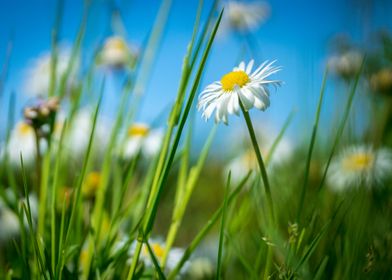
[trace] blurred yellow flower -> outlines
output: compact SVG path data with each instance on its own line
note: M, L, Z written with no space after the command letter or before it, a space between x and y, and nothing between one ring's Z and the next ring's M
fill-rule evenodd
M163 133L161 129L154 129L150 128L147 124L141 123L134 123L128 128L127 135L122 152L122 156L126 159L132 159L140 153L146 157L153 157L158 153L162 143L163 137Z
M104 65L109 67L120 68L133 65L131 64L135 61L137 54L136 50L132 47L128 46L128 45L122 37L118 36L114 36L107 38L105 42L102 50L100 54L100 63Z
M378 93L385 94L391 94L392 92L392 69L390 68L384 68L377 72L371 76L370 83L372 90Z
M184 252L183 249L174 247L172 248L171 248L169 253L168 256L166 264L166 272L168 272L172 270L180 260ZM150 239L149 244L152 250L158 261L158 262L162 262L162 259L164 255L165 249L166 251L165 244L165 243L159 241L154 239ZM146 244L143 244L143 245L140 258L144 261L145 265L149 267L153 267L153 264L150 255L149 251Z
M101 181L101 174L102 173L93 171L87 174L86 178L82 187L82 193L84 197L90 198L94 197L99 187L99 185Z
M57 192L57 202L58 200L57 206L59 211L62 211L63 203L65 203L65 209L66 209L70 206L73 189L69 187L65 186L61 187L60 187Z
M128 136L132 137L135 136L145 137L149 133L150 129L147 125L139 123L136 123L129 127L128 132Z

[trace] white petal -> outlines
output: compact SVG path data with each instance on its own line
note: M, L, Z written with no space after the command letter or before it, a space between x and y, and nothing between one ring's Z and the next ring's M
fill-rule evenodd
M252 59L248 64L246 68L246 71L245 72L249 75L251 72L254 64L254 60Z

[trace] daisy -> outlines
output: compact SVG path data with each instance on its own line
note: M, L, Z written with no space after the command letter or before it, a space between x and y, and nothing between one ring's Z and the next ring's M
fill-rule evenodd
M18 236L19 232L19 226L20 228L19 220L18 216L10 209L6 206L2 199L0 197L0 229L1 227L0 234L0 243L6 242L10 240L12 238Z
M255 173L252 175L257 174L258 169L258 165L255 154L253 149L249 148L243 152L232 159L227 165L225 169L224 176L227 176L228 172L231 171L231 178L233 183L239 183L251 170ZM287 161L292 154L293 149L291 143L286 139L281 139L276 148L271 156L269 163L266 170L273 171L274 167L275 167L284 162ZM273 144L272 141L263 141L260 147L261 152L264 158L267 158L269 155L269 150Z
M391 95L392 91L392 68L383 68L377 72L372 75L370 81L370 85L372 89L374 92L389 95L387 94Z
M329 58L327 64L329 68L333 72L344 79L348 79L353 77L357 74L360 69L362 63L363 57L362 53L356 50L351 50L343 52L339 55L335 55Z
M161 129L151 129L147 124L141 123L135 123L130 126L127 132L127 137L124 146L122 154L125 159L132 159L140 153L144 156L150 158L154 156L159 152L163 139L163 133Z
M67 137L66 146L71 153L74 157L78 157L86 151L87 149L93 125L93 112L88 108L82 108L77 114L74 119L70 128L69 134ZM98 147L97 152L103 153L108 142L108 126L106 122L102 120L98 119L96 123L94 139L94 143L95 147Z
M132 64L135 60L137 56L137 52L134 47L130 47L121 36L113 36L108 38L107 38L105 42L99 58L99 62L103 65L110 67L118 68L125 67Z
M331 188L336 191L341 191L351 187L357 187L362 184L369 187L382 183L392 172L392 151L387 148L374 149L373 147L362 145L349 147L345 150L331 163L328 174L328 182Z
M262 23L264 23L268 17L270 13L270 7L267 3L263 2L248 2L228 1L225 6L225 12L223 16L222 22L223 30L232 30L237 32L246 33L254 31L258 29Z
M184 253L184 249L174 247L170 249L167 260L165 268L167 273L174 269L181 259ZM165 249L165 244L157 239L150 239L149 244L158 262L161 263L164 255ZM140 258L144 263L148 267L155 268L153 263L148 249L146 244L143 245L141 252ZM186 271L188 263L186 263L181 271ZM135 248L131 248L133 253L134 249ZM135 242L135 245L130 247L133 247L137 244Z
M30 205L31 217L33 221L37 221L39 212L39 204L37 196L35 193L30 193L28 196L29 203ZM26 205L27 208L27 199L28 198L24 197L19 202L21 208L22 203ZM26 219L24 222L26 226L28 225L27 218L26 213L24 218Z
M190 262L188 270L186 275L190 277L190 279L213 279L214 273L214 265L209 258L205 257L199 257L194 259Z
M49 52L45 53L34 60L29 67L26 72L26 77L24 86L24 90L25 94L31 97L43 97L47 96L49 91L52 68L52 54ZM58 84L68 69L69 64L71 59L71 53L68 49L64 48L60 49L57 55L56 66L56 84ZM75 80L78 67L79 64L78 61L70 72L68 81L70 87Z
M11 133L10 139L2 156L3 158L6 154L11 165L15 167L20 167L21 163L20 154L22 154L24 166L31 166L35 159L36 155L36 144L35 133L32 127L26 123L20 120L13 129ZM41 141L42 149L45 145L45 141Z
M94 171L87 174L85 181L82 187L82 193L84 197L89 198L93 198L95 195L99 187L99 185L101 181L101 173L99 172Z
M202 116L207 121L215 110L215 123L223 121L226 125L228 122L228 114L234 114L239 115L241 102L246 112L254 107L263 111L270 105L268 85L278 86L282 83L277 80L272 80L266 79L271 75L279 71L282 68L273 66L274 61L270 62L266 61L262 64L254 71L252 72L254 61L252 60L246 65L242 62L230 72L224 75L220 80L208 85L200 95L198 102L198 108L203 110Z

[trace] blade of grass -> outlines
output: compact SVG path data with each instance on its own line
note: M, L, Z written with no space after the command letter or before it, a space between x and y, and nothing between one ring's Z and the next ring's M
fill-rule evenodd
M306 160L304 180L302 185L299 203L297 215L296 219L299 224L303 208L304 201L306 194L306 193L308 186L309 173L311 160L314 147L316 140L317 133L319 122L323 100L324 95L325 91L326 83L328 72L328 68L324 71L324 75L321 88L314 122L313 127L310 143Z
M102 98L102 93L101 97L97 105L94 113L92 127L86 152L82 168L81 173L78 180L77 186L73 193L73 202L70 215L69 221L67 225L65 235L65 239L63 245L64 250L60 252L62 252L61 257L59 261L63 266L64 264L64 253L68 245L72 228L76 218L75 215L77 208L79 209L81 194L82 185L85 177L90 160L90 157L92 149L95 132L98 115L99 110ZM61 274L62 267L60 267L60 272ZM103 82L102 88L105 86Z
M217 20L213 31L211 35L200 64L197 73L191 92L188 98L186 106L180 120L179 126L175 136L171 151L163 172L162 176L160 178L158 190L155 198L153 206L151 208L151 215L148 217L146 225L146 230L145 232L149 233L152 227L153 222L155 217L160 196L163 190L163 187L166 182L169 172L171 166L173 162L177 149L182 133L184 127L194 99L197 89L199 85L202 73L204 69L207 58L209 53L219 25L223 14L223 10L222 10Z
M54 172L52 185L51 210L51 253L52 269L55 273L56 277L59 277L56 274L56 255L57 257L56 250L56 199L57 189L59 181L60 175L60 167L62 162L64 150L63 147L65 135L65 131L67 131L67 123L68 122L64 121L63 129L62 129L58 148L56 160L54 166Z
M322 188L325 182L327 173L328 173L329 167L339 142L343 134L346 123L350 113L350 111L359 81L364 66L365 58L364 58L360 69L357 74L352 87L350 91L348 99L345 108L343 117L340 124L333 143L324 172L323 173L322 179L319 186L318 191L319 193Z
M202 57L202 59L198 69L196 77L183 114L180 121L179 127L172 146L171 152L164 169L163 168L163 173L159 180L158 189L152 189L151 201L153 205L147 208L147 215L145 219L143 232L148 236L151 230L155 217L158 205L159 199L163 189L163 186L166 182L170 168L174 158L184 126L188 116L197 89L199 84L204 67L214 39L220 22L222 17L223 11L222 10L217 20L213 31L210 36L208 43ZM128 280L132 279L134 275L136 267L140 254L141 247L141 243L142 242L138 241L134 256L128 276Z
M58 49L59 33L61 29L61 24L63 16L64 4L64 0L57 0L56 14L55 18L55 22L52 31L52 47L50 65L50 70L49 91L48 93L49 97L50 97L55 95L55 91L57 78L57 71Z
M7 79L9 69L11 58L13 47L13 38L12 33L9 37L6 49L4 64L3 65L0 76L0 101L3 96L4 88L5 83Z
M222 214L221 221L219 237L219 244L218 251L217 264L216 279L221 279L222 267L222 259L224 236L226 219L227 215L228 201L228 195L230 186L231 174L231 170L228 175L227 183L226 185L224 199Z
M145 50L143 54L142 63L140 67L134 90L135 95L141 95L144 93L147 81L151 71L153 62L155 58L157 50L161 43L162 37L170 11L172 0L163 0L157 16Z
M184 187L184 193L178 199L178 204L176 204L173 211L173 215L166 241L165 246L165 250L164 255L162 259L162 265L164 269L171 248L177 235L179 229L191 196L198 180L200 176L202 169L206 161L208 153L215 135L216 129L216 125L211 132L203 148L199 158L197 164L191 169L189 177ZM180 188L183 186L179 186Z
M162 270L156 257L147 239L143 242L146 244L148 250L153 263L155 268L158 273L159 277L159 279L161 279L165 280L166 278L162 271Z
M23 161L23 157L21 153L20 155L21 167L23 184L24 192L26 200L26 205L23 201L22 206L22 218L26 216L30 232L31 239L36 257L36 258L38 262L37 264L44 278L44 279L48 279L46 274L44 261L41 252L38 241L37 240L36 234L34 233L33 224L31 213L31 208L29 195L28 191L26 174ZM48 270L51 271L50 267L47 267Z
M276 138L272 144L267 155L265 159L265 163L267 167L275 151L283 137L293 118L296 112L293 109L289 115L286 120Z

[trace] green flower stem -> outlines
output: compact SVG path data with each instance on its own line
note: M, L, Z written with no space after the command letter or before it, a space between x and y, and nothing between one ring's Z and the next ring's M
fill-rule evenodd
M270 218L272 223L275 223L275 218L273 204L272 196L269 182L264 162L257 142L254 130L249 114L245 109L243 106L242 102L240 100L240 106L244 116L249 133L251 140L256 156L260 171L261 176L263 181L268 203Z

